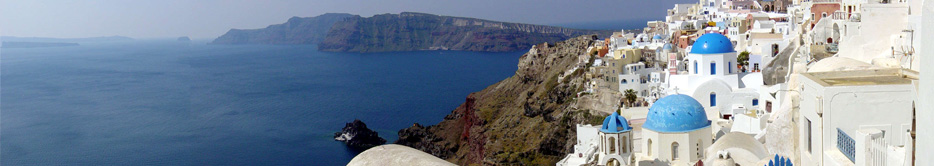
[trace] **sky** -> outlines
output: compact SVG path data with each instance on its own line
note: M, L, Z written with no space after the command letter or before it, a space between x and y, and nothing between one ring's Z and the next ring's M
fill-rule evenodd
M189 36L193 38L212 39L223 34L230 29L254 29L282 23L293 16L310 17L328 13L349 13L367 17L376 14L392 13L396 14L404 11L428 13L441 15L480 18L489 20L548 25L559 25L571 23L663 19L666 11L678 3L696 3L698 0L469 0L314 0L116 0L94 0L72 1L50 0L0 0L0 36L76 38L120 35L136 38L171 38L183 36Z

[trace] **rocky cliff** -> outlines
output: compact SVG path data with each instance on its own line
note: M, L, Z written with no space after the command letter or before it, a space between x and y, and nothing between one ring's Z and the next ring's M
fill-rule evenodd
M577 93L584 90L584 83L588 81L584 76L584 71L589 70L589 62L578 62L579 55L584 55L588 46L593 43L596 36L583 36L552 44L539 44L521 57L516 74L481 91L470 94L464 103L449 114L439 124L428 126L417 124L399 131L399 140L394 143L413 147L460 165L480 164L485 165L505 164L540 165L553 165L571 150L576 138L574 125L580 123L599 124L605 114L595 110L593 98L601 98L593 94L577 97ZM620 94L611 94L610 100L601 103L619 103Z
M334 24L323 41L318 45L318 49L322 51L355 52L376 52L426 50L449 50L488 51L495 52L524 50L535 44L547 42L556 42L582 35L595 34L608 37L613 31L601 30L582 30L548 26L490 21L481 19L445 16L419 13L404 12L400 14L385 14L372 16L367 18L358 16L350 17Z
M334 23L355 15L340 13L329 13L314 17L292 17L286 23L273 25L260 29L232 29L223 35L215 39L211 44L316 44L323 40L329 30Z

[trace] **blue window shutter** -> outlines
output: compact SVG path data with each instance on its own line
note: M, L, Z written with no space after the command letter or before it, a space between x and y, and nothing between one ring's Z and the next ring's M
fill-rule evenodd
M698 74L698 64L695 60L694 65L694 73L697 74Z
M715 62L711 62L710 67L711 65L711 75L715 75L716 73L716 64Z
M716 95L715 93L711 93L710 96L710 105L711 107L716 106Z

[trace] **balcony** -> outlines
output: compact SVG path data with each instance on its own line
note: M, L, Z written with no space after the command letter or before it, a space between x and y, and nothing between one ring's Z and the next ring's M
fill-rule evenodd
M859 13L849 13L842 11L837 11L832 14L832 18L835 20L841 20L851 22L861 22L860 15Z

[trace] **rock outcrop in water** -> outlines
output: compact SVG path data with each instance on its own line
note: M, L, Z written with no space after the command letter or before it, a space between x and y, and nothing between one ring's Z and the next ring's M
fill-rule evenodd
M334 135L334 139L345 143L349 146L353 148L360 149L366 149L384 144L386 143L386 140L378 136L378 133L367 128L366 124L359 120L354 120L354 121L345 125L341 132L336 132Z
M181 36L183 37L179 37L178 36L177 41L185 42L189 42L192 40L187 36Z
M596 36L583 36L552 44L540 44L521 57L515 75L468 96L463 104L454 110L438 124L425 127L417 124L399 131L399 140L394 143L412 147L460 165L478 164L483 165L553 165L572 149L575 137L574 124L599 124L604 116L594 106L591 95L577 97L577 92L583 91L587 79L583 75L583 71L589 70L587 63L578 63L578 57L586 54L586 48L594 42ZM608 103L618 102L621 97L616 97L614 102L612 98Z

